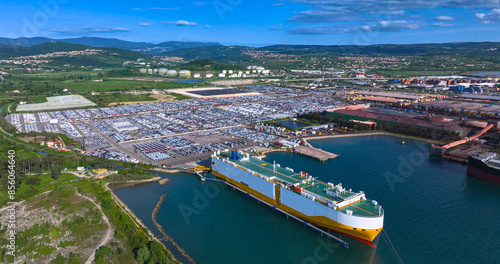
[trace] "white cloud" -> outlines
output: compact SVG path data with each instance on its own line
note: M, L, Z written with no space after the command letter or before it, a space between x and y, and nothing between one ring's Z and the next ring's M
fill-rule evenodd
M202 1L196 1L198 2L194 2L193 5L203 6L207 4L206 3Z
M442 15L434 17L434 20L445 21L452 21L453 19L453 17L449 16Z
M171 25L182 26L195 26L199 25L195 22L191 22L184 20L180 20L176 21L167 21L166 23Z
M482 13L476 13L475 16L479 19L484 19L486 16L486 14Z
M397 17L407 13L412 13L416 10L423 10L421 9L432 10L441 7L448 7L465 9L476 8L498 8L499 0L358 0L354 1L350 0L280 0L299 4L303 4L303 11L294 12L287 20L300 23L318 23L348 21L374 21L375 17L386 16L385 19L403 19L403 17ZM440 21L448 21L450 16L437 16L444 19Z
M282 3L277 3L271 5L273 6L281 6L285 4L286 3L280 2Z
M453 27L456 25L449 23L441 22L438 22L431 24L436 27Z
M312 35L317 35L338 34L356 32L360 31L381 32L395 32L407 30L411 30L418 29L425 25L425 24L413 21L399 20L393 21L381 21L376 23L357 26L349 24L341 24L325 26L311 27L306 27L294 28L286 31L291 34Z
M176 11L180 9L177 7L153 7L151 8L147 8L150 10L159 10L172 11Z
M155 23L153 22L142 22L137 24L140 24L138 25L145 26L151 26Z
M144 9L140 8L132 8L132 10L136 11L140 11Z
M500 9L493 9L492 11L487 14L481 13L476 13L475 15L481 22L482 23L487 24L500 21Z
M397 31L413 29L419 29L422 25L423 24L413 21L397 20L395 21L381 21L374 25L372 29L372 31Z
M210 28L212 26L208 25L205 25L205 28Z
M287 31L289 34L308 35L321 35L338 34L352 32L354 28L344 27L340 25L332 25L330 26L308 27L306 27L294 28Z
M117 27L99 26L74 26L76 27L66 28L61 28L51 29L50 31L67 35L84 35L103 34L122 33L129 32L130 30L126 28Z

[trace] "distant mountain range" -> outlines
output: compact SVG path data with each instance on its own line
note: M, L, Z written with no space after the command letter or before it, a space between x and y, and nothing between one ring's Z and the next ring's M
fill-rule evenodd
M388 44L363 46L351 45L275 45L257 48L245 46L225 46L216 42L184 42L170 41L157 44L142 42L133 42L109 38L88 37L61 39L53 39L41 37L19 39L0 38L0 58L7 58L48 53L58 51L68 51L83 50L94 47L105 50L104 54L80 59L83 65L107 65L116 64L120 60L135 60L139 58L147 58L153 55L160 55L181 57L189 61L207 59L217 62L236 64L259 63L261 58L268 58L272 59L285 55L292 55L302 57L328 57L348 55L387 56L410 56L457 55L481 57L488 57L488 61L500 64L500 42L471 42L449 43L411 44L396 45ZM80 62L68 55L67 61L73 60L73 64Z
M223 62L231 62L246 61L252 58L248 53L263 52L290 55L323 57L321 56L335 56L353 54L375 56L409 56L432 55L463 55L495 57L500 56L500 42L464 42L462 43L441 43L419 44L404 44L400 45L388 44L363 46L351 45L275 45L257 48L242 46L213 46L179 49L164 53L164 55L182 57L187 60L208 59Z
M40 44L29 46L12 45L2 46L0 44L0 59L7 59L15 57L45 54L56 52L71 52L63 56L52 56L47 59L52 60L52 65L61 65L68 64L76 66L114 66L121 65L126 61L134 61L140 58L149 58L151 55L140 52L117 48L95 47L84 45L59 42L45 42ZM101 50L95 54L87 55L80 55L72 53L74 51L83 51L89 49L96 49Z
M0 38L0 45L5 46L14 46L29 47L31 46L49 42L60 42L98 47L117 48L143 52L144 53L155 55L174 50L180 49L201 47L210 46L222 46L222 44L215 42L188 42L170 41L156 44L144 42L133 42L112 38L86 37L59 39L54 39L42 37L35 37L31 38L18 38L14 39L10 38Z

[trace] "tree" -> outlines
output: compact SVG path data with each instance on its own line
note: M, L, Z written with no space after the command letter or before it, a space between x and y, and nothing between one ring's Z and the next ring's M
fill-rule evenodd
M56 258L49 263L54 264L64 264L68 261L67 260L62 254L58 254Z
M72 253L70 253L70 255L69 259L67 263L70 264L78 264L80 263L78 259L78 256Z
M61 167L57 166L53 166L51 170L51 174L53 179L59 179L59 178L61 174Z
M148 261L150 257L150 253L148 248L146 247L141 247L137 252L137 254L136 259L139 264L143 264L147 262Z
M150 252L150 259L148 263L149 264L159 264L168 263L168 259L165 253L165 251L163 247L159 242L155 241L151 241L148 243L148 247Z
M99 256L95 259L95 263L98 264L103 264L104 262L104 257L101 255Z
M25 183L28 185L30 185L34 186L40 184L41 180L38 176L32 175L30 176L29 176L25 179Z
M109 247L105 246L101 246L100 248L96 250L95 255L95 259L96 263L103 263L104 261L104 256L109 255L107 254L111 253L111 249Z

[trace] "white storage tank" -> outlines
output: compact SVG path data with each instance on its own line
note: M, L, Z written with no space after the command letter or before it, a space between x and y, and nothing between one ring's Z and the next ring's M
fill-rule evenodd
M159 74L164 75L166 74L168 70L165 68L160 68L158 71Z
M187 77L191 76L191 72L188 70L182 70L180 71L179 72L179 77Z
M167 72L167 76L169 76L173 77L177 76L177 71L173 70L168 70Z

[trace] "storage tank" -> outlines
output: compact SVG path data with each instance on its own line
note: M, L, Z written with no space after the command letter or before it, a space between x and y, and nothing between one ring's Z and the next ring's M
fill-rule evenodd
M209 73L204 76L207 78L212 78L213 76L214 75Z
M144 74L148 73L147 72L147 69L145 68L140 68L139 71L139 73Z
M196 73L192 76L195 78L199 78L202 76L198 73Z
M187 77L191 76L191 72L188 70L181 70L179 73L179 77Z
M233 70L229 70L228 73L229 74L233 74Z
M168 70L167 72L167 76L169 76L173 77L177 76L177 71L173 70Z
M147 72L149 74L153 74L153 69L148 69Z
M168 70L165 68L160 68L158 71L159 74L164 75L166 74Z

